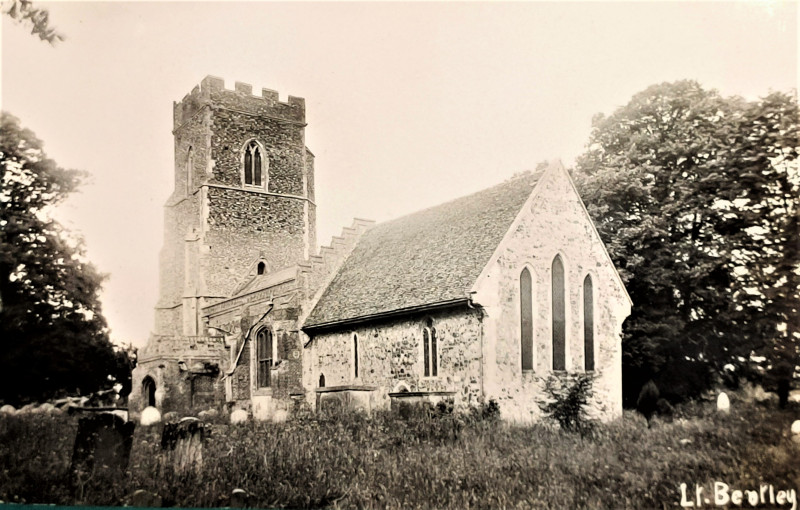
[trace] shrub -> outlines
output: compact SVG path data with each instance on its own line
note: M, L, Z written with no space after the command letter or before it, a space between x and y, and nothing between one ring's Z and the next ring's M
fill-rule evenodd
M554 376L550 376L546 382L545 390L550 397L550 401L542 405L542 410L560 425L562 429L583 434L591 431L594 427L594 423L589 417L586 411L586 407L593 393L591 374L578 374L572 383L563 383Z

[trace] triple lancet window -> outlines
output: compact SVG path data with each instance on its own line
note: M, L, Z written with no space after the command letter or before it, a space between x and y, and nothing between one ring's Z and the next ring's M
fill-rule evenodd
M271 387L271 370L273 358L273 339L271 331L266 328L259 330L256 336L257 356L258 363L257 370L257 387L262 388L267 388Z
M552 370L559 371L566 370L566 299L568 286L564 264L561 256L557 255L552 261L551 272L551 320ZM519 282L520 329L520 345L521 365L522 371L533 370L534 363L533 292L532 274L526 266L520 273ZM586 371L595 371L594 298L594 287L591 275L585 275L582 285L583 305L582 311L583 333L584 367Z
M259 187L264 187L266 176L266 172L264 166L264 156L260 147L254 139L246 144L244 149L243 168L243 180L245 185Z

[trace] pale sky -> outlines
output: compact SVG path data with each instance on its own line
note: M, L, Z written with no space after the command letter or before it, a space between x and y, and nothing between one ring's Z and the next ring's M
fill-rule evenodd
M306 99L307 114L306 143L315 156L319 243L326 244L357 216L383 221L488 187L547 159L560 158L568 166L584 149L595 113L610 113L650 84L692 78L709 88L753 99L772 91L797 89L797 4L793 2L750 1L725 3L620 2L518 3L280 3L162 2L34 3L49 9L51 22L68 38L53 48L2 17L2 109L17 116L45 142L45 151L62 166L87 170L93 181L61 207L59 218L84 236L90 259L109 276L101 298L113 340L143 345L153 327L153 307L157 299L158 255L162 242L163 204L171 191L173 167L172 106L209 74L224 78L229 89L238 81Z

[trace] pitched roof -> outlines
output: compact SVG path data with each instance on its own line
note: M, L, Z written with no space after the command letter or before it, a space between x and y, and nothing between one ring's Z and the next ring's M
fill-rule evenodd
M330 283L305 321L304 327L319 326L459 300L464 300L530 194L543 171L527 173L485 190L403 217L377 225L364 234Z

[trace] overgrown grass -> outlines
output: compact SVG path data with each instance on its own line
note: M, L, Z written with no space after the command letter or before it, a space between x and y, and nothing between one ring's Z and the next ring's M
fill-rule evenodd
M737 404L729 415L719 415L707 406L696 404L678 410L683 417L670 423L658 422L649 430L640 416L628 412L622 420L602 426L583 436L545 425L522 427L441 412L432 415L412 413L404 418L382 413L369 418L359 415L301 416L284 424L250 423L239 426L213 424L203 453L204 463L200 474L175 475L164 460L160 444L160 427L137 428L128 474L112 483L91 479L84 487L70 487L68 470L77 419L59 415L0 416L0 501L9 502L103 505L127 505L134 490L144 489L162 496L164 506L227 506L232 489L241 488L249 493L252 507L432 508L678 508L681 483L711 486L715 480L745 489L772 482L778 488L800 488L800 445L792 442L788 432L792 420L800 418L797 406L784 411Z

